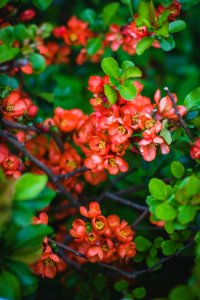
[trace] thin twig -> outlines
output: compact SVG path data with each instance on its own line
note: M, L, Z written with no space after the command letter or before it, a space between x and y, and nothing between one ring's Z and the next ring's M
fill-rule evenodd
M136 226L148 215L149 211L149 210L147 207L139 216L131 226L134 230Z
M194 139L190 132L190 131L187 126L180 113L177 107L176 102L173 95L170 91L168 87L166 87L165 86L164 91L166 91L168 95L169 96L174 108L175 112L176 116L177 115L180 125L182 126L186 133L189 137L192 142L194 141Z
M113 193L107 192L106 192L104 196L104 197L108 197L109 199L123 204L127 206L131 207L140 211L143 211L147 209L147 206L144 206L136 203L130 200L128 200L117 195Z
M172 255L167 257L164 257L152 266L148 268L141 270L132 272L128 272L120 269L119 268L109 264L102 263L98 263L99 266L102 267L109 269L122 275L125 277L132 279L133 279L141 275L142 274L149 273L155 271L156 268L166 262L178 256L187 249L193 245L194 240L193 238L189 240L189 241L185 246ZM74 254L79 257L86 259L88 258L83 254L65 245L50 238L48 238L48 241L57 245L57 247L64 249L69 252Z
M0 131L0 137L4 138L6 140L14 147L28 157L30 161L46 174L50 180L54 183L58 191L59 192L66 196L71 203L76 206L79 206L79 204L78 200L74 199L71 194L67 191L65 187L56 175L44 164L39 160L32 155L25 147L23 143L20 143L15 139L16 138L9 133L4 132L6 131Z
M67 179L75 175L86 171L89 170L86 166L82 166L82 167L76 169L72 171L65 174L62 174L58 176L60 180L61 179Z
M17 129L25 131L33 131L39 134L46 134L52 137L53 141L54 140L58 147L61 152L64 152L64 146L59 136L59 135L54 132L50 130L47 130L46 132L45 128L39 128L33 125L29 125L21 124L16 122L5 120L7 119L2 119L1 122L6 126L15 129Z

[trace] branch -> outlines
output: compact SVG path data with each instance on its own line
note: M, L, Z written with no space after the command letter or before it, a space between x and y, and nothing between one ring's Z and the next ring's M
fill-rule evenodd
M121 203L132 208L136 209L140 211L143 211L147 209L147 206L140 205L130 200L128 200L117 195L109 192L107 192L104 194L104 198L107 197L111 200Z
M194 141L193 137L190 132L188 128L179 111L177 107L176 102L172 93L170 92L168 87L166 87L165 86L164 91L166 91L168 95L169 96L174 108L176 114L178 118L180 124L183 128L188 136L192 142Z
M185 246L172 255L167 257L162 258L159 262L156 263L151 267L141 270L132 272L128 272L120 269L119 268L109 264L102 263L98 263L99 266L104 268L109 269L122 275L127 278L133 279L141 275L142 274L153 272L155 269L156 268L166 262L178 256L187 249L191 247L194 241L193 237ZM58 248L61 248L69 252L74 254L79 257L86 259L88 258L83 254L65 245L50 238L48 238L48 241L57 245Z
M70 193L66 190L65 186L61 183L58 177L44 164L39 160L32 155L25 147L23 143L19 143L15 138L15 137L6 132L0 131L0 137L4 138L6 140L15 148L21 152L26 156L28 157L30 161L45 173L48 177L55 185L58 191L67 197L68 199L73 205L78 206L79 206L78 200L75 200Z
M135 221L131 226L133 229L148 215L149 211L149 210L150 209L146 208Z
M82 166L82 167L76 169L72 171L65 174L62 174L57 177L60 179L67 179L79 173L85 172L85 171L89 170L86 166Z
M15 122L9 121L5 119L2 119L1 122L6 126L15 129L23 130L24 131L33 131L39 134L47 134L52 137L53 141L54 140L61 152L64 152L64 146L59 136L59 135L52 131L51 130L45 131L45 129L41 128L37 128L37 127L32 125L32 126L22 124Z

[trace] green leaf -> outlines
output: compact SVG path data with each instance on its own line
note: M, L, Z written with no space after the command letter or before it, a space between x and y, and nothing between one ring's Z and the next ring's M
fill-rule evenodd
M127 290L128 288L128 282L127 281L122 279L123 280L117 281L114 285L114 289L119 292L122 292Z
M10 47L6 45L0 45L0 63L3 63L9 61L13 59L19 54L19 50L18 48Z
M29 33L28 29L25 25L21 24L19 24L14 27L14 32L16 40L17 40L21 43L23 43L24 40L28 38L29 38Z
M120 75L120 71L119 66L117 62L114 58L110 57L106 57L108 58L104 58L101 63L101 66L105 74L106 74L115 78L119 79Z
M155 31L155 34L158 36L168 37L169 35L169 26L168 22L164 22L161 27L161 28Z
M43 92L35 94L40 97L50 103L53 103L55 99L55 95L52 93Z
M177 214L176 209L173 208L170 204L166 203L161 203L163 204L159 204L156 208L155 211L156 217L157 217L161 220L166 221L170 221L175 219Z
M27 201L23 202L23 204L25 204L30 208L33 210L40 210L45 208L50 204L54 197L55 197L56 193L55 191L47 187L46 186L38 196L34 199Z
M102 14L104 24L107 26L111 24L112 22L113 17L115 16L118 11L120 7L120 4L116 2L112 2L114 3L111 3L105 6L103 10L103 16Z
M200 231L198 231L195 235L194 239L196 243L200 244Z
M193 300L197 297L194 298L192 295L190 287L185 285L182 285L178 286L174 288L173 289L170 293L169 298L169 300L179 300L177 299L186 300Z
M23 296L25 296L32 293L36 290L37 287L38 279L34 276L29 267L22 263L16 261L10 260L9 260L7 264L7 267L9 271L10 271L16 276L20 283L22 287L22 292Z
M171 132L165 127L162 127L162 129L160 133L160 137L161 135L169 146L172 142Z
M164 241L161 246L163 254L167 256L173 255L176 251L177 249L176 242L172 240L166 240L168 241Z
M11 87L13 89L17 89L18 87L18 83L16 79L5 74L0 74L0 86L3 85L9 87Z
M200 87L198 87L187 95L184 101L184 104L187 108L187 110L200 110Z
M173 38L174 37L169 36L168 38L161 38L160 36L159 40L160 38L160 43L161 49L165 50L163 51L168 51L172 50L175 46L175 42Z
M137 236L135 239L136 247L137 250L143 252L147 251L151 246L152 245L150 241L147 239L141 236Z
M181 31L186 28L186 23L182 20L178 20L174 21L170 23L169 24L169 33L175 33Z
M115 89L113 88L108 84L104 84L104 91L106 96L108 100L111 105L114 104L117 100L117 93Z
M97 37L95 38L89 39L87 43L86 50L87 48L87 52L90 56L91 55L97 54L95 53L101 48L102 44L102 37Z
M142 75L142 73L140 69L134 66L131 66L129 67L124 71L125 79L133 78L137 77L141 77Z
M183 206L179 206L178 211L178 216L177 216L180 223L182 224L186 224L193 221L195 217L197 212L200 207L199 208L195 206L185 205L181 205Z
M130 67L134 67L135 65L133 62L129 61L123 61L122 66L121 64L121 69L124 71Z
M8 2L8 0L0 0L0 8L4 7Z
M29 200L35 198L39 195L46 185L47 181L47 176L45 175L38 175L29 173L25 173L27 174L22 175L16 182L14 198L16 200Z
M161 180L156 178L152 178L149 183L149 190L151 194L155 199L162 200L166 199L168 194L167 187L165 183Z
M3 300L20 300L21 298L20 286L19 282L15 276L9 272L5 270L3 270L0 274L0 294L1 300L3 297Z
M33 224L35 225L30 225L23 228L19 231L16 235L15 241L13 247L15 249L15 253L16 253L16 249L19 249L22 254L23 250L25 252L29 252L33 249L35 249L39 248L43 240L48 234L52 233L52 231L51 227L48 226L43 224Z
M0 31L0 40L2 40L5 44L10 45L12 45L15 39L14 32L14 28L12 26L8 26L4 28L1 28Z
M179 179L179 178L183 177L183 176L185 172L185 170L183 164L179 163L181 162L175 161L173 163L172 161L171 167L171 171L174 176L175 177Z
M149 10L149 3L147 1L143 0L141 0L139 3L138 12L139 18L142 19L150 21Z
M136 88L133 84L134 83L132 83L128 85L127 86L124 82L124 84L121 84L119 90L121 97L128 101L132 100L136 97L137 93L137 89Z
M152 37L146 37L141 40L140 41L137 45L136 48L136 53L139 55L143 54L145 50L149 48L152 44L154 40Z
M82 11L80 16L82 20L85 20L83 21L87 22L92 25L96 20L96 14L94 10L88 8L86 9L83 11Z
M48 22L44 23L39 27L40 35L43 39L44 39L50 36L51 33L54 27L53 26L51 23L46 23Z
M32 0L33 4L41 10L45 10L52 2L52 0Z
M32 66L35 73L40 73L45 69L46 65L46 63L44 57L41 55L36 53L32 53L29 58L30 60L30 62Z
M133 296L137 299L143 299L146 295L146 291L144 287L138 287L140 288L135 288L132 293L133 293Z

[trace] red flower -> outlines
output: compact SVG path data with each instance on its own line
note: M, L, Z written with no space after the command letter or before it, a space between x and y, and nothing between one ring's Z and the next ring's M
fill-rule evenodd
M86 158L84 163L87 168L88 166L88 168L93 170L95 172L101 171L104 168L102 156L95 154L91 155L90 157Z
M115 24L113 24L109 27L110 31L110 32L107 33L105 38L106 40L106 41L110 42L110 46L112 50L113 51L117 51L119 48L123 43L123 35L122 35L120 26Z
M25 12L20 13L19 18L20 21L25 22L31 20L33 17L34 19L35 14L36 14L34 10L32 9L28 9L24 11Z
M114 122L110 125L108 129L108 133L110 137L112 143L117 144L121 144L125 142L131 136L133 132L132 128L129 126L124 125L122 120L121 120Z
M118 255L123 258L127 257L130 258L135 256L136 254L136 244L133 242L127 242L129 243L125 243L121 244L117 250L118 251Z
M107 155L105 158L104 163L104 167L107 169L110 174L115 175L119 173L120 172L126 172L128 169L128 163L120 157L118 156L111 155Z
M88 210L83 206L80 207L80 211L81 215L85 216L86 217L91 219L95 218L100 215L101 215L101 211L100 206L98 202L90 202L89 206L89 210Z
M103 78L102 78L99 76L90 76L89 79L88 83L89 87L88 85L88 90L95 94L98 94L103 92L104 90L103 86L104 82Z
M139 143L140 147L140 151L144 159L145 160L149 162L155 159L156 155L157 146L160 145L162 155L163 154L168 154L170 150L169 146L167 145L162 137L156 136L154 138L150 139L142 139Z
M6 145L2 144L0 144L0 163L1 165L4 161L7 156L8 158L9 152L9 151Z
M106 180L107 176L106 172L104 170L100 170L102 171L96 172L88 171L84 172L84 176L85 180L91 184L92 185L96 185Z
M120 223L120 218L116 215L109 215L107 219L109 226L113 232L119 227Z
M76 219L72 224L72 229L70 229L70 233L75 239L75 241L79 242L83 241L86 235L86 225L84 221L80 219Z
M107 220L104 216L100 215L98 215L98 216L92 219L92 225L95 231L99 234L103 234L108 228L108 224Z
M39 217L35 217L34 215L32 222L34 224L48 224L48 216L45 212L41 212L39 215Z
M200 159L200 138L197 138L194 144L191 148L190 153L191 158L195 160L196 159Z
M25 112L27 110L27 106L25 100L20 98L22 97L18 91L13 91L8 97L3 99L1 105L2 103L2 112L4 115L4 117L8 119L17 118L21 117Z
M162 98L161 99L161 95L160 90L157 90L154 96L154 99L157 105L158 109L158 113L160 118L166 118L174 120L178 120L178 116L175 113L175 111L172 103L169 96L168 95ZM181 105L180 104L177 108L182 117L186 112L186 107ZM172 94L175 100L175 102L177 102L177 98L176 94Z
M89 247L86 253L86 257L87 257L89 261L95 263L93 262L98 262L102 260L104 255L103 251L100 246L97 246L93 245Z
M59 107L57 107L54 112L55 113L54 120L59 129L64 132L70 132L75 130L77 126L79 121L82 117L83 115L82 111L78 109L66 110L63 109Z
M115 235L118 241L125 243L133 241L132 240L134 235L134 231L131 228L127 223L127 222L123 220L119 227L117 227L115 231Z

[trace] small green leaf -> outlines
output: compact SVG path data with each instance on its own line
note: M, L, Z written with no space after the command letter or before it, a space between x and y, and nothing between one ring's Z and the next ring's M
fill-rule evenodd
M129 61L123 61L122 66L121 64L121 69L124 71L130 67L134 67L135 65L133 62Z
M161 180L156 178L152 178L149 183L149 190L152 196L157 199L159 200L163 200L167 198L168 193L167 191L167 187L165 183Z
M161 135L169 146L172 142L171 132L165 127L163 127L160 133L160 137Z
M117 93L115 89L113 88L108 84L104 84L104 91L106 96L108 100L111 105L114 104L117 100Z
M9 61L13 59L19 54L19 50L18 48L10 47L6 45L0 45L0 63L3 63Z
M164 241L161 246L162 247L162 251L164 255L168 256L173 255L176 251L177 249L176 242L172 240L166 240L168 241Z
M193 297L191 291L190 287L185 285L180 285L174 288L173 289L170 293L169 298L169 300L179 300L177 299L186 300L192 300L196 298L197 297Z
M170 204L166 203L161 203L163 204L159 204L156 208L155 211L156 217L157 217L161 220L166 221L170 221L175 219L177 214L176 208L175 210Z
M19 300L21 299L21 295L20 286L19 282L15 276L9 272L5 270L3 270L0 274L0 283L1 281L0 288L0 295L1 299L8 300Z
M21 24L19 24L14 27L14 32L16 40L17 40L21 43L23 43L24 40L28 38L29 38L29 33L28 29L25 25Z
M128 282L127 281L122 279L122 280L119 281L114 284L114 289L119 292L122 292L127 290L128 288Z
M195 206L185 205L181 205L183 206L179 206L178 211L178 216L177 216L180 223L182 224L186 224L193 221L195 217L197 212L200 207L199 208Z
M8 2L8 0L0 0L0 8L4 7Z
M48 22L44 23L39 27L40 35L43 39L44 39L50 36L51 33L54 27L53 26L51 23L46 23Z
M116 15L120 7L120 4L116 2L112 2L114 3L111 3L105 6L103 10L103 21L106 26L110 25L112 22L113 17Z
M18 83L16 79L5 74L0 74L0 87L1 85L5 86L10 87L13 89L17 89L18 87Z
M161 28L155 31L155 34L158 36L168 37L169 35L169 26L168 22L164 22L161 27Z
M101 48L102 44L102 37L97 37L95 38L89 39L87 43L86 50L87 48L87 52L90 56L91 55L97 54L95 53Z
M137 45L136 48L136 52L138 55L142 55L146 49L148 49L152 44L154 40L152 37L146 37L141 40L140 41Z
M142 75L142 73L140 69L134 66L131 66L129 67L124 71L125 79L133 78L137 77L141 77Z
M143 252L147 251L151 246L151 242L147 239L141 236L137 236L135 239L136 247L137 250Z
M160 36L159 40L160 38L160 43L161 49L165 50L163 51L168 51L172 50L175 46L175 42L173 38L174 37L169 36L168 38L161 38Z
M135 86L132 84L134 83L132 83L128 85L125 84L125 83L122 85L120 85L119 91L122 98L124 98L124 99L129 101L134 99L135 98L137 94L137 90Z
M101 66L105 74L106 74L115 78L119 78L120 76L120 71L119 66L117 62L114 58L110 57L106 57L108 58L104 58L101 63Z
M17 200L23 201L24 200L29 200L35 198L39 195L46 185L47 181L47 176L45 175L39 175L28 173L27 173L23 175L16 181L14 199Z
M83 11L82 11L80 16L82 20L85 20L83 21L87 22L92 25L96 20L96 12L93 10L88 8L86 9Z
M186 106L189 111L194 110L200 110L200 87L198 87L187 95L184 101L184 105Z
M45 69L46 65L46 63L44 57L41 55L36 53L32 53L29 58L30 60L30 62L32 66L35 73L40 73Z
M175 33L181 31L186 28L186 23L182 20L178 20L171 22L169 25L169 33Z
M138 287L140 288L135 288L132 293L133 293L133 296L137 299L143 299L146 295L146 291L144 287Z
M52 0L32 0L33 4L41 10L45 10L52 2Z
M194 239L196 243L200 244L200 231L198 231L195 235Z
M14 28L11 26L6 26L8 27L1 28L0 31L0 40L4 42L4 43L8 45L12 45L15 39L14 32Z
M171 171L174 176L179 179L179 178L183 177L183 176L185 172L185 170L183 164L179 163L181 162L175 161L173 163L172 161L171 167Z

